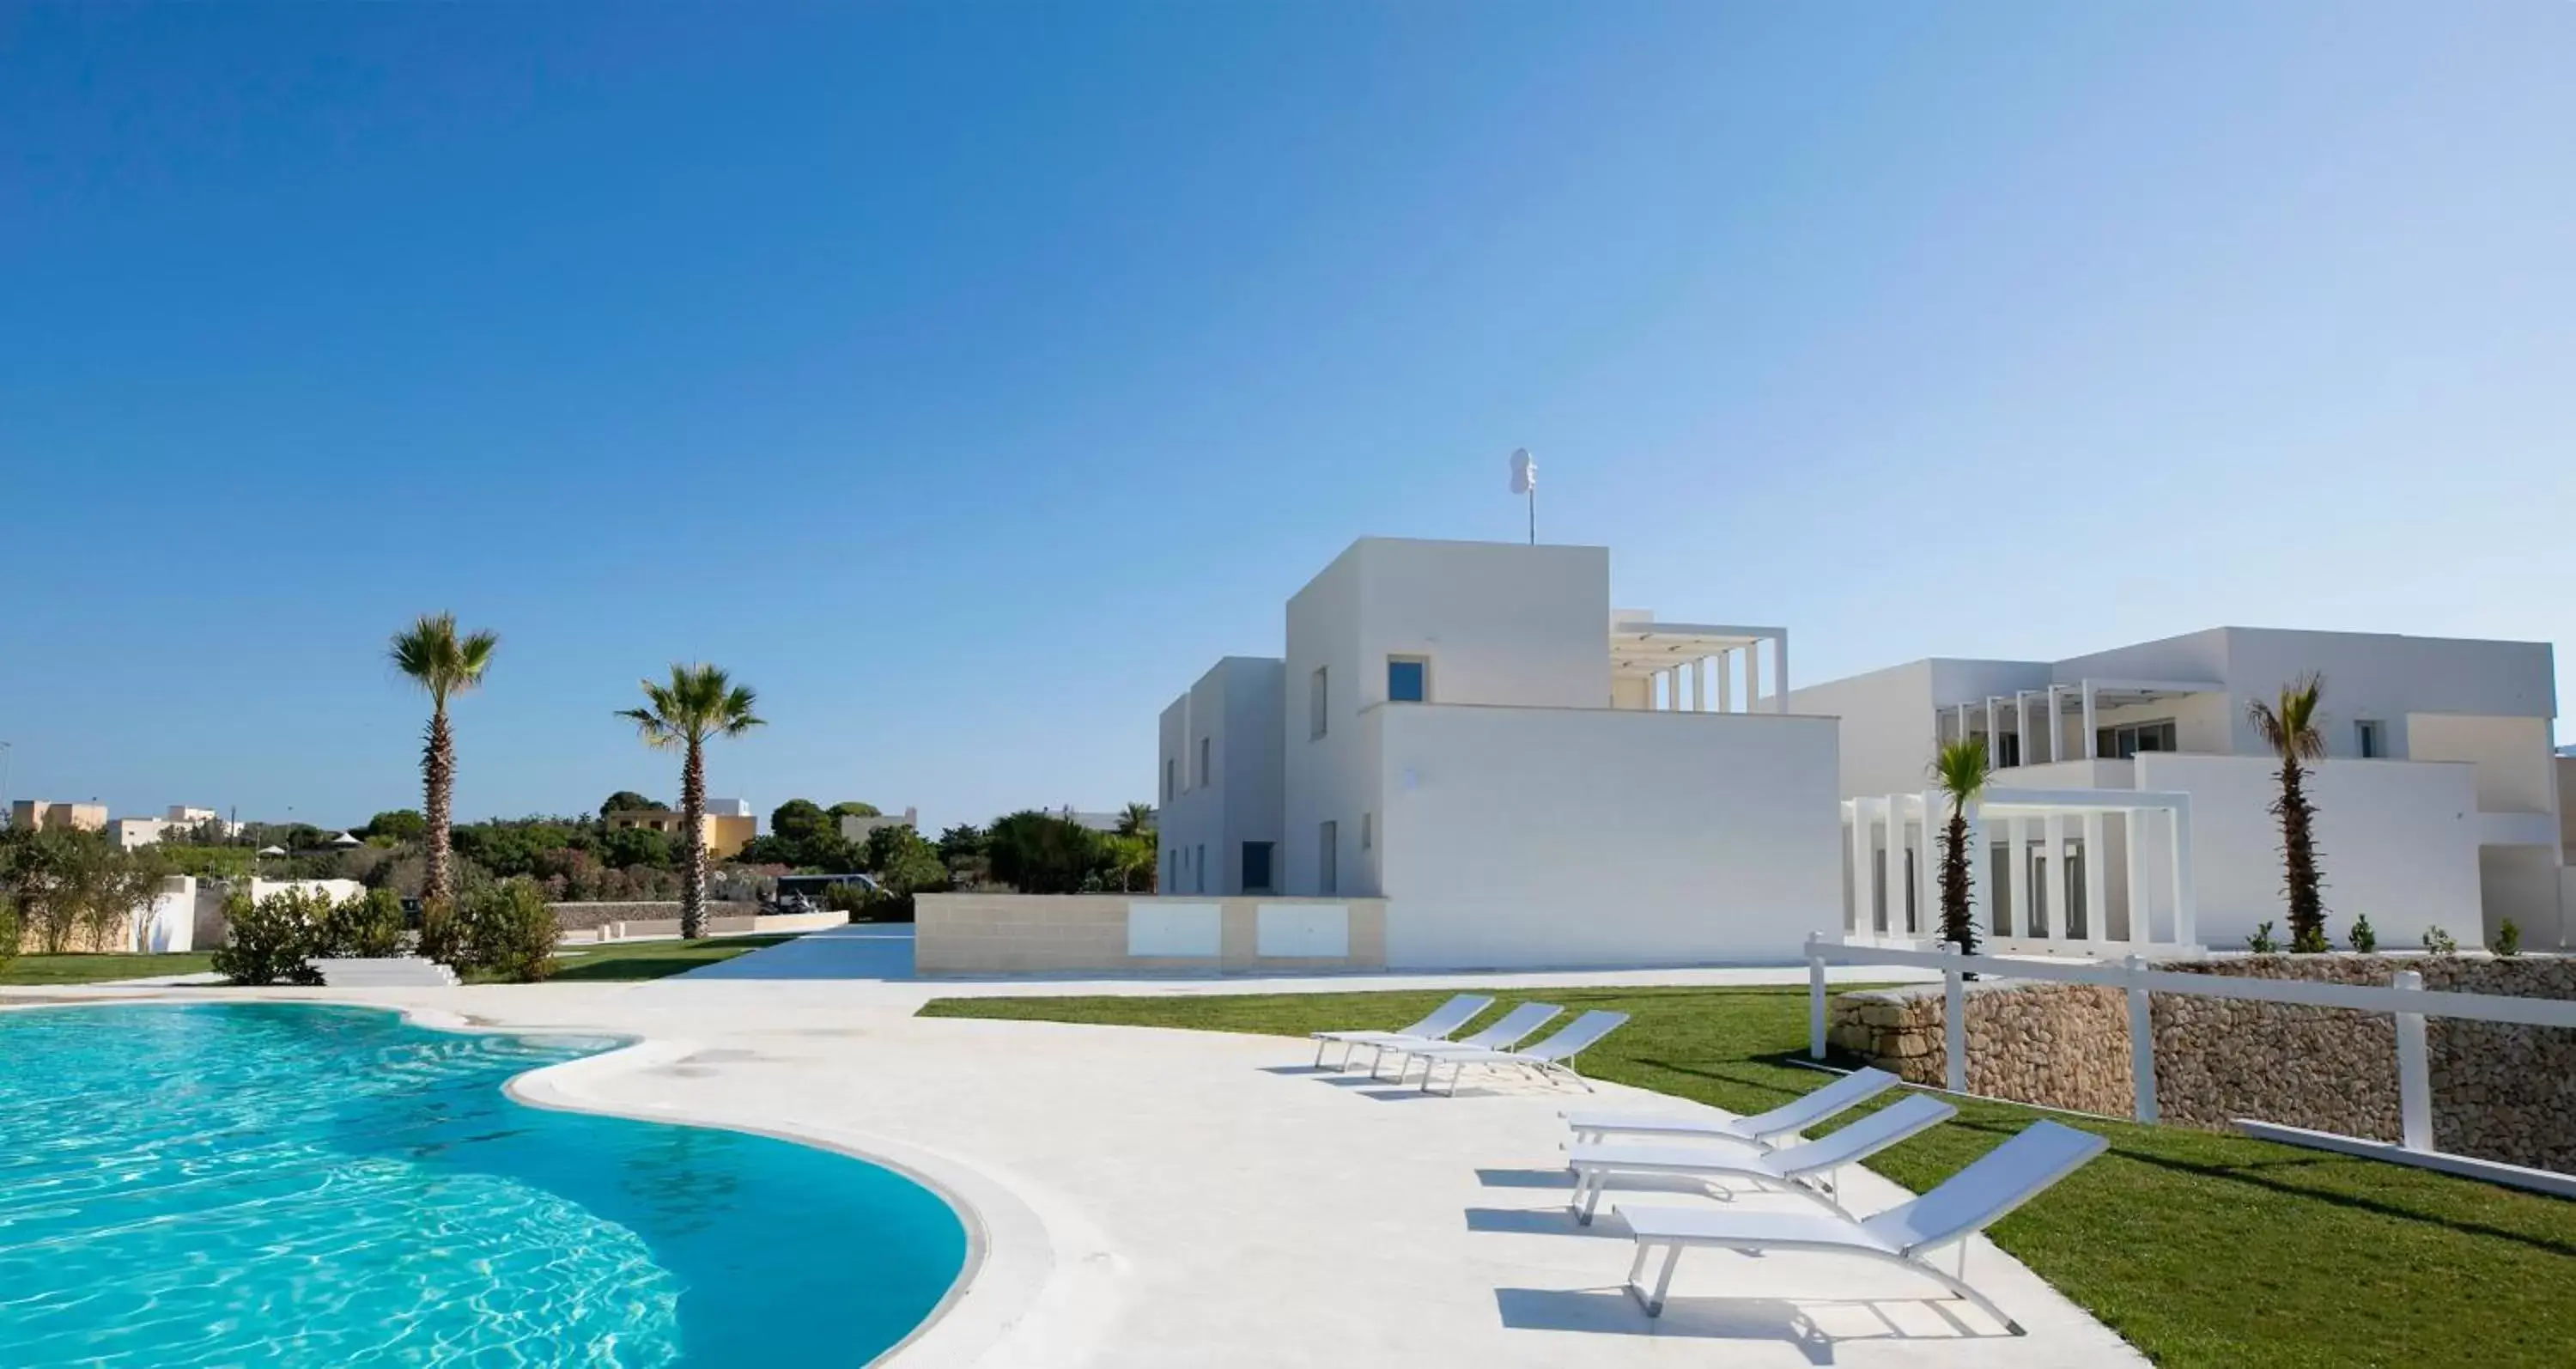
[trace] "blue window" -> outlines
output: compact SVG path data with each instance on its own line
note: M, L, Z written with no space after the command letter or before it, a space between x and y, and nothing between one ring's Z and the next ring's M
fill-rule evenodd
M1427 662L1419 658L1390 658L1387 667L1387 698L1393 702L1425 702L1427 695Z

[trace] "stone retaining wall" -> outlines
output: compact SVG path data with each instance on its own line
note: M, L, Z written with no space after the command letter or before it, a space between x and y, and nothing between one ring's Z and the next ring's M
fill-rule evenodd
M2150 997L2161 1120L2219 1130L2241 1117L2391 1141L2400 1138L2393 1018L2379 1013L2153 993ZM2428 1018L2427 1047L2436 1149L2576 1173L2576 1030ZM2054 1107L2124 1116L2132 1110L2125 993L2110 987L2004 980L1967 986L1969 1091ZM2201 973L2385 986L2401 968L2421 972L2427 989L2576 1000L2576 959L2338 955L2230 957L2160 967ZM1944 1074L1944 1001L1938 985L1835 996L1828 1008L1829 1041L1918 1083L1940 1085Z
M679 900L640 901L558 902L547 905L563 931L590 931L610 923L625 922L677 921L682 913ZM709 899L704 907L708 918L752 918L758 913L758 906L752 902Z

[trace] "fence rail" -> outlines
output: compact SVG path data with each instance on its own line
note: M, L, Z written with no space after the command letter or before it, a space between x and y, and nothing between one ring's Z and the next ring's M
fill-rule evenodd
M2402 1143L2406 1151L2433 1152L2425 1019L2430 1016L2576 1030L2576 1001L2425 990L2419 971L2397 971L2388 987L2252 978L2155 969L2134 954L2121 963L2033 960L1999 956L1844 945L1809 936L1810 1058L1822 1059L1826 1052L1826 965L1891 965L1942 972L1945 997L1945 1088L1966 1093L1965 975L2091 984L2122 989L2127 997L2135 1116L2144 1123L2158 1120L2150 996L2154 992L2385 1013L2395 1018Z

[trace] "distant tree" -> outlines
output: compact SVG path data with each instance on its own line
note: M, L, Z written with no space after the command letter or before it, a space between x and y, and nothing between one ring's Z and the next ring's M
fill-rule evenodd
M613 793L603 800L598 810L599 815L603 818L613 813L635 811L652 811L661 809L665 806L657 801L635 792L622 790Z
M1974 954L1979 939L1971 908L1973 870L1968 811L1983 795L1989 776L1989 757L1983 741L1964 738L1942 745L1933 763L1933 780L1949 802L1949 816L1942 835L1939 882L1942 939L1957 947L1960 954Z
M659 869L671 869L673 858L669 841L665 833L645 828L627 828L608 831L598 842L599 859L604 864L617 867L641 866Z
M882 816L881 810L875 805L869 803L856 801L845 801L833 804L828 811L834 818L845 817L872 818Z
M149 904L170 867L153 851L130 852L102 833L55 828L10 831L0 843L0 890L14 906L20 927L48 955L84 948L95 951L132 949L133 914Z
M994 821L988 835L985 854L991 876L1024 893L1057 894L1078 892L1100 866L1103 836L1062 816L1037 810L1023 810Z
M1158 859L1157 844L1150 835L1118 833L1110 835L1102 841L1102 861L1108 875L1120 890L1126 892L1150 891L1155 877Z
M640 737L651 747L683 750L682 797L684 848L681 931L685 940L704 936L704 907L708 870L703 828L705 805L704 742L717 737L736 737L765 722L755 715L756 695L750 687L733 685L725 671L710 665L672 665L667 683L641 682L648 705L619 712L637 726Z
M2256 733L2280 760L2279 795L2269 809L2279 822L2292 951L2320 953L2329 949L2324 932L2323 882L2313 831L2315 806L2305 793L2306 762L2324 758L2327 746L2318 723L2323 676L2311 673L2281 687L2276 702L2250 700L2246 714Z
M447 712L449 699L478 687L497 647L497 635L487 631L460 635L453 613L425 614L390 641L389 654L396 667L432 698L433 712L427 728L422 761L426 818L427 870L424 893L431 899L447 899L454 893L449 867L449 844L456 755Z
M827 835L838 836L838 822L832 815L811 800L795 798L781 805L771 813L770 834L792 843L801 842Z
M939 862L938 849L908 826L891 825L874 829L861 847L860 868L872 874L881 874L899 863L918 857Z
M1115 830L1117 835L1127 837L1147 836L1154 831L1156 820L1155 810L1151 805L1139 802L1131 802L1126 805L1119 816Z
M385 837L400 841L417 841L426 837L427 823L424 815L415 810L403 809L377 813L358 834L365 838Z

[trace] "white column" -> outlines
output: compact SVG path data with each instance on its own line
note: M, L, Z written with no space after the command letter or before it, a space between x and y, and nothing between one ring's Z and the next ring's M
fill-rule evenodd
M2429 1152L2434 1148L2424 1014L2401 1012L2394 1014L2401 1116L2401 1145L2410 1151ZM2420 972L2409 970L2395 973L2391 987L2407 991L2421 991L2422 983Z
M2034 691L2016 690L2015 705L2018 764L2025 765L2034 763L2035 750L2031 735L2029 700Z
M2096 728L2096 692L2094 682L2088 679L2082 683L2082 708L2083 754L2086 760L2098 759L2098 742Z
M1999 732L1999 718L1996 697L1989 695L1985 702L1986 741L1985 745L1989 770L2000 767L2001 759L1996 739Z
M2126 990L2133 1084L2133 1110L2136 1121L2154 1125L2158 1116L2150 994L2140 984L2146 965L2138 955L2131 954L2124 960L2130 987ZM1821 961L1817 961L1818 969L1812 972L1811 978L1821 977Z
M2086 936L2093 955L2098 958L2107 954L2107 871L2105 867L2105 816L2101 810L2093 809L2083 813L2082 832L2084 847L2084 885L2087 917Z
M1744 708L1748 712L1756 711L1759 705L1761 678L1759 644L1755 642L1747 645L1743 651L1745 674Z
M1971 924L1983 934L1991 925L1990 913L1991 901L1990 879L1987 874L1989 855L1986 828L1981 805L1971 805L1968 811L1966 854L1970 873L1969 910Z
M1968 705L1963 703L1955 706L1956 726L1957 735L1952 740L1963 742L1970 737Z
M2062 715L2060 700L2063 687L2052 684L2046 692L2047 710L2048 760L2052 763L2063 760Z
M1918 927L1925 930L1936 927L1939 914L1937 872L1939 842L1937 828L1945 813L1942 795L1936 790L1927 790L1923 795L1922 849L1916 863Z
M1846 930L1849 935L1865 935L1873 931L1871 914L1875 890L1869 854L1873 848L1868 800L1856 798L1844 804L1850 823L1846 857L1851 874L1852 904Z
M1786 629L1774 638L1774 693L1776 702L1773 712L1784 713L1788 711L1786 696L1790 688L1790 678L1787 665L1788 641Z
M2175 939L2179 946L2197 946L2195 877L2190 847L2190 814L2188 796L2177 796L2171 814L2171 855L2175 894Z
M1716 673L1717 693L1717 710L1721 712L1733 712L1732 693L1733 650L1718 652Z
M1885 817L1884 849L1886 857L1879 884L1889 935L1902 937L1909 934L1904 915L1903 888L1903 869L1904 832L1901 796L1892 795L1880 801Z
M2029 936L2033 927L2030 897L2030 865L2028 851L2028 818L2014 817L2007 820L2009 855L2008 877L2010 881L2012 914L2007 935Z
M2151 940L2152 924L2144 851L2147 810L2132 808L2124 814L2125 857L2129 918L2129 939L2132 944L2144 945Z
M1707 662L1705 656L1691 660L1691 712L1705 712L1707 707Z
M2064 865L2065 819L2062 813L2052 811L2045 816L2042 823L2047 875L2043 893L2048 907L2048 940L2065 940L2068 935L2068 896Z

